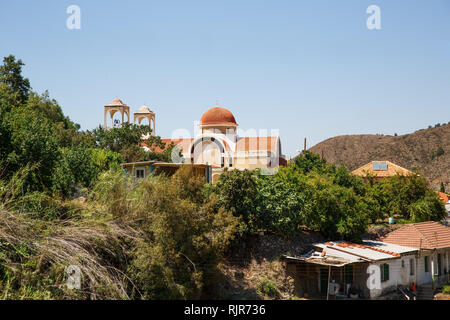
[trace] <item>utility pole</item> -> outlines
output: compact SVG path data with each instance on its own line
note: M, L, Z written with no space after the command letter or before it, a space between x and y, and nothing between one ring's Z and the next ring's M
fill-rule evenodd
M306 140L307 140L305 136L304 141L304 152L306 152Z
M331 266L329 266L328 276L328 280L327 293L327 300L329 300L330 283L331 270ZM306 137L305 140L306 142Z

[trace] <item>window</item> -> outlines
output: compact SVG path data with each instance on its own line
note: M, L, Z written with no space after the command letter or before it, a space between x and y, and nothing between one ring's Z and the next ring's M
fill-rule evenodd
M229 159L229 167L232 167L233 165L233 159L231 156Z
M428 256L424 256L424 270L425 272L429 272L429 258Z
M145 176L145 170L143 169L137 169L136 172L136 178L144 178Z
M380 266L381 276L381 281L388 281L389 279L389 264L383 264Z
M410 259L410 275L414 275L414 259Z

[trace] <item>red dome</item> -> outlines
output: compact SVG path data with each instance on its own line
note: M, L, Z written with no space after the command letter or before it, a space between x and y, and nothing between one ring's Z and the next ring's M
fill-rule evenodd
M200 125L224 124L225 124L237 126L236 120L235 119L232 113L228 110L224 108L220 107L213 107L207 111L203 114L200 120Z

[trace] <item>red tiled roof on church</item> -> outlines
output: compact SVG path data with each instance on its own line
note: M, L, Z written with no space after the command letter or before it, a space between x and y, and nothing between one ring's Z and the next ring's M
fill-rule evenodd
M182 138L176 139L166 138L162 138L161 141L167 145L165 145L166 149L172 142L175 146L177 146L181 147L181 152L188 149L193 139L194 138ZM147 147L151 150L156 153L160 153L164 151L163 149L162 149L158 146L148 146L144 143L141 145Z
M236 147L236 151L267 151L276 152L277 150L278 136L271 136L269 137L245 137L238 139Z

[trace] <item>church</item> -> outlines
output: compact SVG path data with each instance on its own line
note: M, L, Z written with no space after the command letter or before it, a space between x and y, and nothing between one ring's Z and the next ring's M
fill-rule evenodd
M205 164L212 167L212 182L216 182L220 175L226 168L231 169L249 170L260 169L263 174L273 174L279 167L288 164L282 152L280 136L267 136L245 137L239 136L237 131L238 125L232 112L225 108L216 106L206 111L200 118L198 134L194 137L186 138L162 138L162 141L168 145L172 143L176 146L176 152L173 152L173 162L182 162L186 164ZM105 105L105 128L107 128L107 114L111 115L111 125L112 127L114 112L121 112L123 122L125 113L129 121L129 107L122 103L121 99L116 99L109 104ZM134 123L140 124L142 119L147 118L152 129L152 135L155 135L155 113L143 105L134 115ZM178 151L182 154L182 159L177 159ZM143 145L143 149L150 150L149 146ZM153 152L161 152L156 147Z

